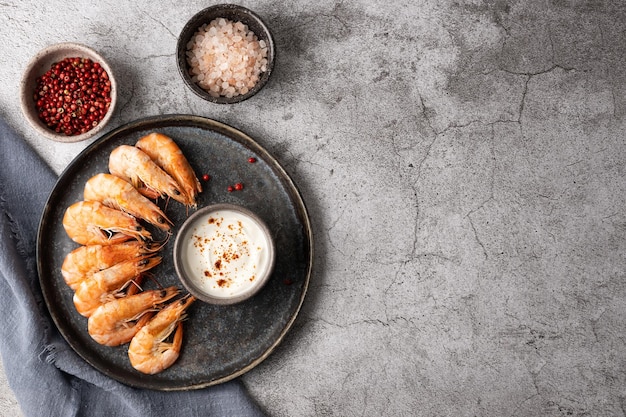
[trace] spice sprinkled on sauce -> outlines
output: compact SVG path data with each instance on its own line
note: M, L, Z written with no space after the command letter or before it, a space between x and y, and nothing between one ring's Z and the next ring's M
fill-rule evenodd
M195 227L191 229L185 242L187 255L183 261L184 267L196 282L199 289L214 297L226 297L235 296L247 290L250 286L254 285L257 277L262 275L270 266L271 262L270 243L261 226L240 211L226 209L211 213L199 218Z

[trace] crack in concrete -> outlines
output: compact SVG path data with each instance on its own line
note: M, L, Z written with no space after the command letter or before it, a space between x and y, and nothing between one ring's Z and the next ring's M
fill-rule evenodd
M408 324L412 326L416 326L415 319L411 318L407 318L403 316L399 315L398 316L394 316L385 320L377 319L366 319L358 321L350 322L345 326L351 326L363 324L370 325L389 327L394 324L403 323Z
M433 125L429 115L428 114L428 108L426 105L422 95L418 92L419 103L421 108L421 113L428 125L428 126L433 133L437 134L436 130Z
M345 213L346 211L346 207L344 207L337 217L327 229L326 232L328 237L328 241L332 248L338 252L345 257L345 253L339 248L341 247L336 246L331 236L331 232L336 226L339 222Z
M494 122L489 122L487 123L479 119L475 119L477 120L472 120L465 123L460 124L454 123L449 124L447 127L438 132L436 132L436 136L437 136L445 134L450 130L455 129L463 129L467 127L471 126L475 124L483 124L488 125L491 123L496 123Z
M430 118L427 113L427 107L421 94L418 93L419 103L421 109L420 113L425 120L429 128L434 135L432 141L428 145L425 153L422 159L418 162L417 167L417 174L416 179L414 183L417 183L420 179L423 165L430 155L431 150L439 135L439 134L434 127ZM413 191L417 197L417 192L414 186Z
M505 120L498 120L491 122L485 122L478 120L472 122L481 122L487 125L500 122L513 122L518 123L522 128L522 120L524 111L526 107L526 99L529 89L529 83L533 77L546 74L558 69L568 72L571 71L576 71L576 68L563 66L559 64L555 64L550 67L536 72L523 72L515 71L504 68L498 68L482 73L482 75L489 75L495 72L499 71L513 75L525 77L523 82L524 84L518 108L518 114L517 119ZM439 133L442 133L453 127L463 128L473 123L469 122L463 125L457 125L451 124Z
M488 253L484 244L479 237L477 229L472 218L472 215L483 208L489 202L494 200L495 176L496 167L495 144L494 146L495 138L495 129L494 127L495 123L490 124L491 136L491 158L492 162L490 179L489 190L489 196L485 199L475 208L469 211L465 216L469 221L471 227L474 233L475 238L477 242L482 249L485 259L489 259Z
M178 35L174 34L164 23L150 15L150 14L144 11L143 13L149 18L153 21L160 25L162 27L175 39L179 38L178 37Z
M342 19L339 15L340 8L343 6L343 1L338 1L333 8L332 12L329 14L321 14L322 16L332 18L338 21L345 29L349 30L351 28L350 27L343 17Z
M471 227L473 231L475 239L479 245L482 249L483 255L485 259L488 259L488 254L484 244L483 243L479 237L478 232L470 215L471 213L470 211L470 213L466 215L466 217L469 221Z
M524 87L521 98L518 111L518 119L517 121L520 125L520 130L522 127L522 119L525 106L526 96L528 92L528 85L532 76L528 75L527 75L525 80Z
M546 74L555 70L559 69L568 72L573 71L577 71L577 69L573 67L568 67L558 64L554 64L550 67L539 71L533 72L521 72L507 69L503 68L500 68L496 70L490 71L488 73L499 70L513 75L528 76L532 77L540 75Z
M475 240L481 249L485 260L489 259L488 252L484 243L480 238L478 229L472 217L472 215L483 208L490 201L494 200L495 168L495 152L494 148L495 134L494 126L498 123L514 123L518 124L523 136L523 116L526 105L526 100L529 90L529 86L530 82L533 77L545 74L558 69L565 71L574 71L575 68L565 67L559 64L555 64L549 68L540 71L532 72L518 72L502 68L488 72L499 71L511 74L525 77L523 88L518 109L518 115L517 119L509 120L499 120L488 122L480 120L472 120L468 122L460 124L452 123L442 130L438 131L434 128L431 121L426 112L426 107L420 95L420 102L422 109L421 113L434 133L434 137L427 149L423 157L417 165L417 172L416 183L420 180L424 163L430 156L432 148L440 135L447 133L450 129L462 129L476 124L480 124L491 127L491 136L492 168L490 180L490 195L476 207L471 210L465 215L473 232ZM415 220L413 249L411 253L411 259L415 258L417 250L417 237L419 226L419 210ZM413 186L416 201L418 201L417 192Z
M165 54L159 55L156 54L152 55L147 55L141 59L145 60L156 59L165 58L169 58L173 56L175 54L173 53L169 54Z

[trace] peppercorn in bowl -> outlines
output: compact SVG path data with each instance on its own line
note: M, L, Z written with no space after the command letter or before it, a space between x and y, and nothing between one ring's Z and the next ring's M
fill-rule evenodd
M186 23L179 36L177 44L177 64L183 81L196 95L210 102L222 104L234 104L250 98L257 93L266 85L273 71L276 51L272 35L268 27L256 13L242 6L231 4L220 4L205 8L197 13Z
M59 43L47 47L37 53L29 62L23 75L21 83L21 106L24 115L34 129L44 137L60 142L76 142L86 140L101 132L109 121L114 111L117 98L117 88L115 79L110 67L104 58L93 49L77 43Z

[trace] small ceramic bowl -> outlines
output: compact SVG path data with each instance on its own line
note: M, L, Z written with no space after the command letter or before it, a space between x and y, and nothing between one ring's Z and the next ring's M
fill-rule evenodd
M275 260L275 246L270 232L266 224L255 214L241 206L229 204L217 204L202 208L190 216L183 224L176 237L173 255L175 269L182 284L191 294L206 303L224 305L239 303L255 295L266 283L273 272Z
M180 74L185 84L198 96L210 102L222 104L231 104L243 101L257 94L267 83L272 73L276 54L274 40L268 27L257 14L242 6L231 4L221 4L208 7L200 11L189 20L180 33L177 44L177 62ZM223 18L235 22L241 22L256 35L259 41L263 40L267 48L267 64L265 72L261 72L258 80L255 85L244 94L237 95L230 98L222 95L216 97L211 95L203 88L193 81L190 72L190 66L187 59L188 44L202 25L207 24L218 18Z
M95 51L87 46L75 43L61 43L49 46L38 52L29 62L21 80L21 107L24 115L34 129L44 137L60 142L76 142L86 140L100 133L108 123L114 111L117 100L117 87L114 75L105 59ZM37 84L37 79L51 69L52 65L65 59L72 57L87 58L99 63L106 72L111 83L110 92L111 101L107 112L102 120L94 127L82 134L68 135L56 132L39 119L34 96Z

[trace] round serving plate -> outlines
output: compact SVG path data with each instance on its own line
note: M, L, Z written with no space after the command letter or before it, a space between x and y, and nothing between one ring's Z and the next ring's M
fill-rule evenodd
M60 176L47 201L40 223L37 246L37 264L43 296L55 324L70 346L91 365L105 374L129 386L161 390L180 390L201 388L230 380L252 369L266 358L282 340L294 322L304 300L311 274L313 251L311 226L305 205L297 187L277 161L251 137L232 127L211 119L187 115L167 115L146 118L126 124L101 137L77 156ZM61 267L66 255L79 246L68 237L62 225L63 212L73 203L82 200L85 182L97 173L108 172L109 153L120 144L134 145L138 139L152 132L160 132L172 138L182 150L199 178L206 174L210 175L210 181L202 181L203 190L198 199L198 208L217 203L238 204L257 214L269 227L276 246L276 261L273 274L262 290L252 298L239 304L224 306L206 304L198 300L188 309L188 317L184 324L184 340L180 357L174 365L159 374L148 376L137 371L130 365L127 354L128 344L117 347L108 347L97 344L87 333L87 319L77 313L72 301L73 292L65 283L61 274ZM157 202L175 225L161 252L163 263L149 271L157 283L146 279L144 289L175 285L184 290L174 270L173 251L175 236L183 222L193 211L172 200ZM167 234L148 226L155 240L166 240ZM243 184L243 190L228 192L228 185ZM256 159L255 163L248 162L251 157Z

